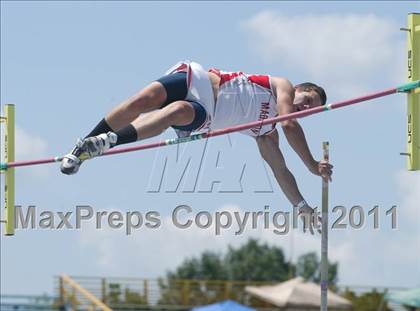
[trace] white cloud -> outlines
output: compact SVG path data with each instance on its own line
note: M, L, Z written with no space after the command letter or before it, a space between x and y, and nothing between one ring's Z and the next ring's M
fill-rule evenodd
M380 230L347 231L342 233L335 231L331 236L336 245L331 250L330 255L340 263L340 284L361 285L402 286L402 287L419 286L420 264L418 259L420 247L420 204L420 172L414 172L400 171L396 176L397 191L399 198L396 208L397 214L397 229L390 231L390 218L385 216L383 210L380 217Z
M399 209L400 218L404 220L399 226L401 230L406 233L403 245L408 245L412 245L414 250L418 250L415 258L410 259L417 263L417 271L420 275L420 263L418 259L420 248L420 191L420 171L400 171L397 176L397 181L402 200ZM408 256L409 252L402 252L399 254ZM399 244L400 248L402 245Z
M28 131L16 125L15 132L15 161L26 160L39 158L46 157L48 148L48 143L41 137L28 132ZM32 176L41 177L45 177L47 174L47 168L44 166L40 166L36 167L27 167L24 172ZM2 160L4 159L4 133L2 128L1 143L1 151L0 155Z
M366 85L371 85L380 78L381 85L391 86L404 80L405 35L401 35L398 26L394 21L371 14L366 15L342 14L313 15L307 14L288 16L278 13L264 11L241 23L242 28L249 33L253 48L267 61L292 70L295 68L305 74L302 80L313 80L327 86L330 92L339 97L356 95L360 92L367 90Z
M420 219L420 171L400 171L397 175L397 183L401 194L403 199L402 201L401 212L405 217L403 217L410 221L412 225L418 225L419 227L418 219Z
M15 136L16 142L16 159L32 159L36 157L42 157L46 156L48 145L46 141L42 138L36 135L31 134L22 128L16 127L15 133L16 137Z

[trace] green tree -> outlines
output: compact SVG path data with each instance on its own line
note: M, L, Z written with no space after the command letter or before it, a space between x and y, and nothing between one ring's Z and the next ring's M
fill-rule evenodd
M173 271L168 272L165 280L161 278L159 285L162 293L160 303L165 304L204 304L214 302L226 298L234 299L238 301L242 301L244 297L243 287L247 284L244 283L238 287L233 288L231 283L226 283L194 281L185 282L179 280L206 280L229 281L229 280L254 282L255 281L283 281L288 279L288 271L294 267L286 262L284 254L281 248L275 247L271 247L254 239L250 239L243 245L237 248L229 247L227 252L224 256L220 254L207 251L197 258L189 258L185 260Z
M387 304L385 297L385 293L377 292L374 288L371 292L364 293L360 295L356 295L356 293L350 290L346 290L343 296L347 299L351 301L353 306L353 309L359 311L390 311Z
M257 239L250 239L243 245L237 248L229 246L226 256L207 251L202 254L200 258L190 258L183 261L181 265L172 272L167 273L167 279L187 279L210 280L239 280L262 281L283 281L288 279L288 271L294 267L285 260L284 254L281 248L273 246L271 248L267 243L262 244Z
M250 239L247 243L237 248L229 247L228 251L225 258L226 268L229 275L229 279L236 280L263 281L284 281L288 279L288 272L291 267L290 263L286 262L284 254L281 248L273 246L269 247L266 243L262 244L257 239Z
M296 266L296 275L302 277L306 280L318 283L320 282L320 261L316 252L310 252L300 256L298 259ZM336 283L337 283L338 263L332 263L328 260L328 278L329 284L335 287Z
M119 305L117 306L130 305L143 305L147 304L147 297L143 296L143 294L133 291L126 287L123 292L121 284L117 283L111 283L107 286L109 290L107 298L107 303L114 306Z
M226 298L234 299L238 301L244 301L245 296L243 287L247 284L258 281L273 282L282 282L296 274L310 281L319 282L319 269L320 263L316 253L308 253L299 257L296 267L286 260L282 249L275 246L270 246L255 239L249 239L246 243L236 248L229 246L226 254L222 255L214 252L206 251L198 257L189 258L185 260L173 271L168 272L165 279L160 280L161 297L159 304L176 304L180 305L187 304L206 304ZM338 263L329 263L329 281L333 286L337 281ZM247 281L241 284L225 282L224 283L208 282L212 280L225 281Z
M165 280L159 280L159 286L161 290L161 296L160 303L165 304L175 304L180 305L189 304L193 305L203 303L209 303L217 301L222 298L223 289L214 285L203 282L196 281L196 282L186 280L227 280L227 272L221 255L210 251L206 251L198 258L189 258L185 260L172 272L168 272Z
M109 286L109 291L107 299L110 304L117 304L121 302L121 285L117 283L110 283Z
M167 279L197 279L201 280L205 279L212 280L227 280L227 272L224 266L222 256L219 254L208 251L206 251L198 258L190 258L183 261L180 266L176 268L175 272L167 272Z
M126 288L124 292L124 304L131 305L146 305L147 303L147 298L142 294L135 291L129 290L131 289Z

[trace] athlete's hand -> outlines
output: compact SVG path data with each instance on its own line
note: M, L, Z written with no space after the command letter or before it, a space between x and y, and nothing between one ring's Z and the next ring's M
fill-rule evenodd
M303 228L304 234L308 228L310 232L313 236L314 232L314 228L319 232L317 233L321 233L321 229L322 219L314 209L307 205L307 206L303 207L299 209L299 217L300 215L303 222Z
M329 180L330 181L332 181L331 177L332 173L333 165L324 160L320 160L322 161L317 162L316 161L310 169L310 170L313 174L317 175Z

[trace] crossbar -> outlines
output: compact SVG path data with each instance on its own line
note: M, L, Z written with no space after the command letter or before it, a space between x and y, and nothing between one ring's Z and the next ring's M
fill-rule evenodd
M400 92L408 92L420 86L420 81L414 81L409 84L405 84L401 86L388 89L363 96L357 97L351 99L312 108L302 111L294 112L289 114L267 119L260 121L256 121L223 129L211 131L204 133L196 134L186 137L170 139L153 143L139 145L127 147L116 148L109 150L100 156L105 156L118 154L142 150L183 143L218 136L249 129L259 126L276 123L292 119L297 119L306 117L315 114L330 110L336 109L355 104L386 96ZM5 170L9 168L45 164L57 162L61 162L63 158L62 156L26 161L20 161L4 163L0 163L0 169Z

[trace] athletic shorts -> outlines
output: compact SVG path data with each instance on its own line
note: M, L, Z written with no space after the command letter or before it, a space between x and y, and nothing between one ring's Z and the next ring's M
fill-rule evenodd
M188 101L192 106L194 110L195 114L193 121L189 124L181 126L174 125L171 127L177 130L188 132L191 132L196 130L201 127L207 118L207 113L203 106L199 103L195 101L187 100L188 87L187 86L187 72L174 72L176 73L169 74L162 77L156 81L161 83L164 87L166 91L167 95L166 101L162 104L161 108L165 107L171 103L181 100Z
M172 126L179 137L189 136L193 132L205 132L209 130L213 117L215 104L212 86L207 73L200 64L185 60L187 61L180 61L168 70L163 77L157 80L164 86L167 93L167 99L162 106L163 107L177 100L183 100L189 102L193 106L195 113L194 119L190 124L183 126Z

